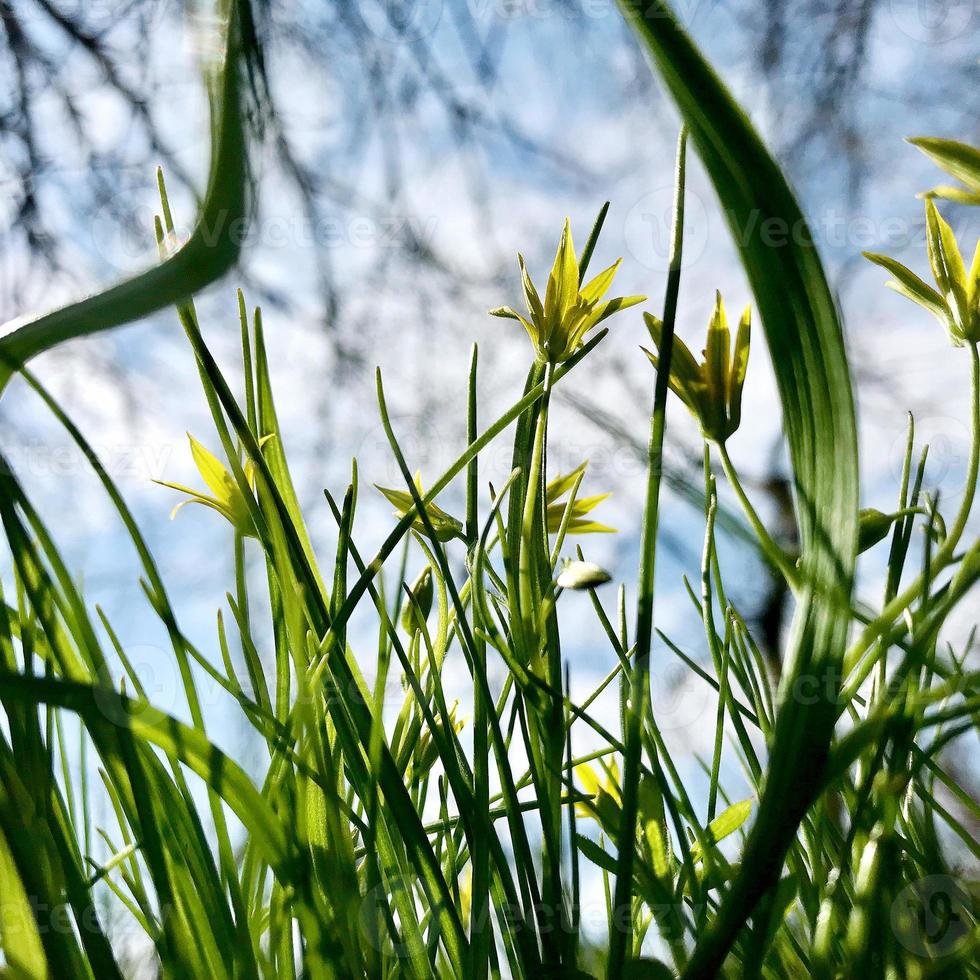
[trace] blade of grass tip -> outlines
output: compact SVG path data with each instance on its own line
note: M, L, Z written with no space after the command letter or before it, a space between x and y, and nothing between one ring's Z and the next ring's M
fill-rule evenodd
M324 596L326 591L320 578L315 557L292 480L287 460L274 400L261 309L256 306L253 317L254 349L256 382L257 422L261 436L276 435L266 445L263 455L275 480L278 492L288 512L308 562Z
M466 527L467 546L472 548L479 533L478 516L479 458L474 455L467 466ZM478 364L478 348L475 342L472 348L467 391L467 445L474 443L478 436L477 372Z
M591 232L582 251L579 263L579 287L583 282L586 274L595 248L611 203L607 200L602 206L593 225Z
M211 106L212 155L208 185L196 227L187 242L164 263L96 295L44 315L9 332L0 339L0 394L14 371L35 356L70 339L131 323L197 292L224 274L237 261L243 239L239 231L247 215L246 205L248 180L246 126L240 90L243 58L255 55L248 45L243 46L239 22L243 0L219 5L228 11L223 64L213 83Z
M257 436L261 435L258 428L258 418L257 403L255 393L255 372L253 363L252 346L249 325L249 316L243 291L239 288L237 292L243 362L244 390L247 420L250 430ZM255 314L258 316L258 307Z
M647 489L641 536L637 607L636 648L628 684L623 779L623 803L617 847L617 863L613 909L610 921L608 976L614 980L623 977L625 960L632 944L632 890L643 728L650 701L649 682L649 663L653 625L654 579L667 393L682 260L687 131L683 127L678 138L673 219L660 351L660 367L657 371L649 437Z

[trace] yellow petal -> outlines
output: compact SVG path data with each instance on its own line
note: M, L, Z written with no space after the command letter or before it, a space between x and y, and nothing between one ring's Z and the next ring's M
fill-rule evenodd
M579 291L583 301L590 305L595 304L609 289L623 259L619 259L596 276Z
M227 470L216 457L192 436L188 433L191 451L194 462L205 483L219 501L228 502L233 490L237 490L237 485Z

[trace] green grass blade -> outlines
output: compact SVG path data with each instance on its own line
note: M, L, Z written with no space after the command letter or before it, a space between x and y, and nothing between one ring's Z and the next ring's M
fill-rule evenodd
M636 647L631 671L627 680L628 701L625 712L623 788L623 809L617 846L617 862L613 914L610 921L609 977L623 977L624 965L632 944L632 914L633 870L642 756L642 736L650 706L649 665L654 617L654 586L667 397L674 327L680 283L683 240L687 133L683 128L678 139L673 222L660 354L660 368L657 372L650 424L647 485L641 537L640 565L638 581Z
M227 23L224 63L211 88L213 148L208 187L195 230L189 240L166 262L94 296L49 313L21 326L0 339L0 393L13 372L31 358L65 341L135 321L195 293L225 273L237 260L242 239L239 225L246 212L247 165L245 127L241 95L243 46L239 24L242 0L220 0L220 18Z
M644 43L690 129L691 137L715 187L738 246L760 312L778 384L793 467L805 582L809 583L799 598L765 790L739 873L710 930L699 941L684 975L686 979L715 977L740 928L763 892L776 885L787 849L819 785L819 775L833 734L835 692L824 684L815 704L799 705L787 697L803 677L821 677L837 669L846 639L847 619L843 612L850 600L857 541L858 471L854 407L842 333L833 298L806 224L787 181L739 107L663 3L655 0L641 7L623 3L624 15ZM788 229L784 247L771 247L760 233L769 218Z

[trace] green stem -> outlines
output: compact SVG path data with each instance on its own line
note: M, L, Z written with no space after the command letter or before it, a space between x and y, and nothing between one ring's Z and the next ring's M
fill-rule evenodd
M540 484L543 470L552 380L552 371L549 365L544 378L544 388L537 421L523 505L519 559L519 597L523 631L527 641L533 640L535 620L540 604L534 600L539 598L533 566L536 556L535 521L542 498Z
M713 597L711 587L711 562L714 546L714 527L717 501L711 479L709 483L705 539L702 563L702 616L708 644L719 675L719 694L717 707L715 737L710 775L706 824L710 824L716 814L717 800L723 744L725 711L728 694L728 649L720 649L713 614Z
M744 490L730 457L725 443L717 443L719 454L725 474L761 544L764 554L773 565L786 579L791 588L795 590L800 585L800 575L798 570L784 551L773 539L763 524Z
M525 653L532 656L532 670L540 657L540 676L551 688L548 710L540 715L532 706L528 714L528 728L536 750L540 756L538 793L543 831L544 899L546 913L550 918L551 934L545 936L545 961L566 962L568 930L564 907L561 858L561 770L566 741L563 704L560 647L553 607L546 617L542 616L551 573L548 546L545 494L549 411L554 365L550 364L545 367L544 389L537 418L522 513L518 570L520 617Z
M633 666L629 679L629 697L627 706L623 782L623 805L620 823L614 899L610 924L608 977L612 980L622 977L627 953L632 945L632 886L644 718L649 710L649 659L652 642L655 566L667 394L682 261L685 174L686 128L682 128L678 139L674 211L660 353L660 366L657 372L648 446L648 481L642 529L638 583L636 647Z
M470 922L470 937L472 949L472 966L474 980L483 980L488 975L492 932L489 921L490 871L489 849L485 841L477 841L472 852L473 871L472 878L472 908ZM474 684L473 768L474 782L474 806L481 812L489 812L489 766L488 711L493 708L479 684ZM467 466L466 534L468 550L475 549L479 535L478 516L478 458L474 457ZM467 442L472 444L478 437L477 387L478 350L473 344L468 387ZM482 641L474 639L474 657L480 661L474 669L486 674L486 646Z

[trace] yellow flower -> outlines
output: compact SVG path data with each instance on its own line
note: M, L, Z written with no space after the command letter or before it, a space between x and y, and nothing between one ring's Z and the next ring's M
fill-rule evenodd
M171 513L171 520L185 505L197 503L217 511L231 523L237 532L245 536L257 537L257 533L247 502L235 478L210 451L188 433L192 457L200 474L212 495L207 494L184 485L158 480L153 482L188 495L189 499L176 504ZM245 461L243 468L248 485L254 493L255 485L255 463L250 459ZM260 447L272 438L271 434L259 439Z
M490 315L518 320L524 326L541 362L560 363L568 358L578 349L587 333L602 321L617 312L644 301L646 296L621 297L601 302L602 298L610 287L620 264L621 258L585 285L580 287L579 264L573 244L570 221L566 219L543 302L528 273L523 256L518 257L528 315L523 315L510 307L502 307L491 310Z
M581 763L575 767L575 772L583 786L584 792L593 798L590 803L580 802L575 804L576 813L580 816L595 819L607 834L615 838L618 832L622 801L619 779L619 768L614 758L610 763L602 765L602 776L598 775L593 767L587 763Z
M644 859L658 878L670 874L674 861L664 815L662 797L653 777L644 773L639 782L637 837L642 846ZM593 796L592 803L575 803L576 813L583 817L596 819L603 831L611 838L617 839L622 805L618 766L614 760L604 767L604 776L600 778L589 764L576 765L575 771L587 794Z
M931 287L910 270L895 260L883 255L865 252L865 257L889 271L894 278L885 284L915 302L936 317L946 329L953 344L959 346L980 343L980 241L978 241L969 273L966 268L952 229L939 212L932 198L925 201L928 257L937 289Z
M687 347L678 337L674 336L670 367L669 386L684 403L699 422L704 437L723 445L740 425L742 391L746 374L750 342L750 310L747 306L740 321L732 353L730 333L722 297L718 291L714 311L708 327L706 345L702 353L705 360L700 365ZM659 353L662 345L662 322L649 314L644 314L648 329ZM646 354L655 367L659 367L659 357L644 348Z
M560 498L569 493L586 469L589 461L586 461L567 474L560 474L547 483L546 490L547 518L548 532L555 533L559 530L568 504ZM566 532L572 534L599 533L615 533L616 529L589 519L587 515L599 504L609 497L611 493L604 493L574 500Z
M441 542L447 542L457 537L464 538L463 527L460 521L443 511L433 503L426 505L426 512L435 534L436 539ZM411 492L385 488L375 484L376 489L383 494L396 509L396 516L402 517L415 507ZM412 527L421 534L428 534L422 517L418 516L413 520ZM414 482L420 497L424 496L420 472L416 472Z

